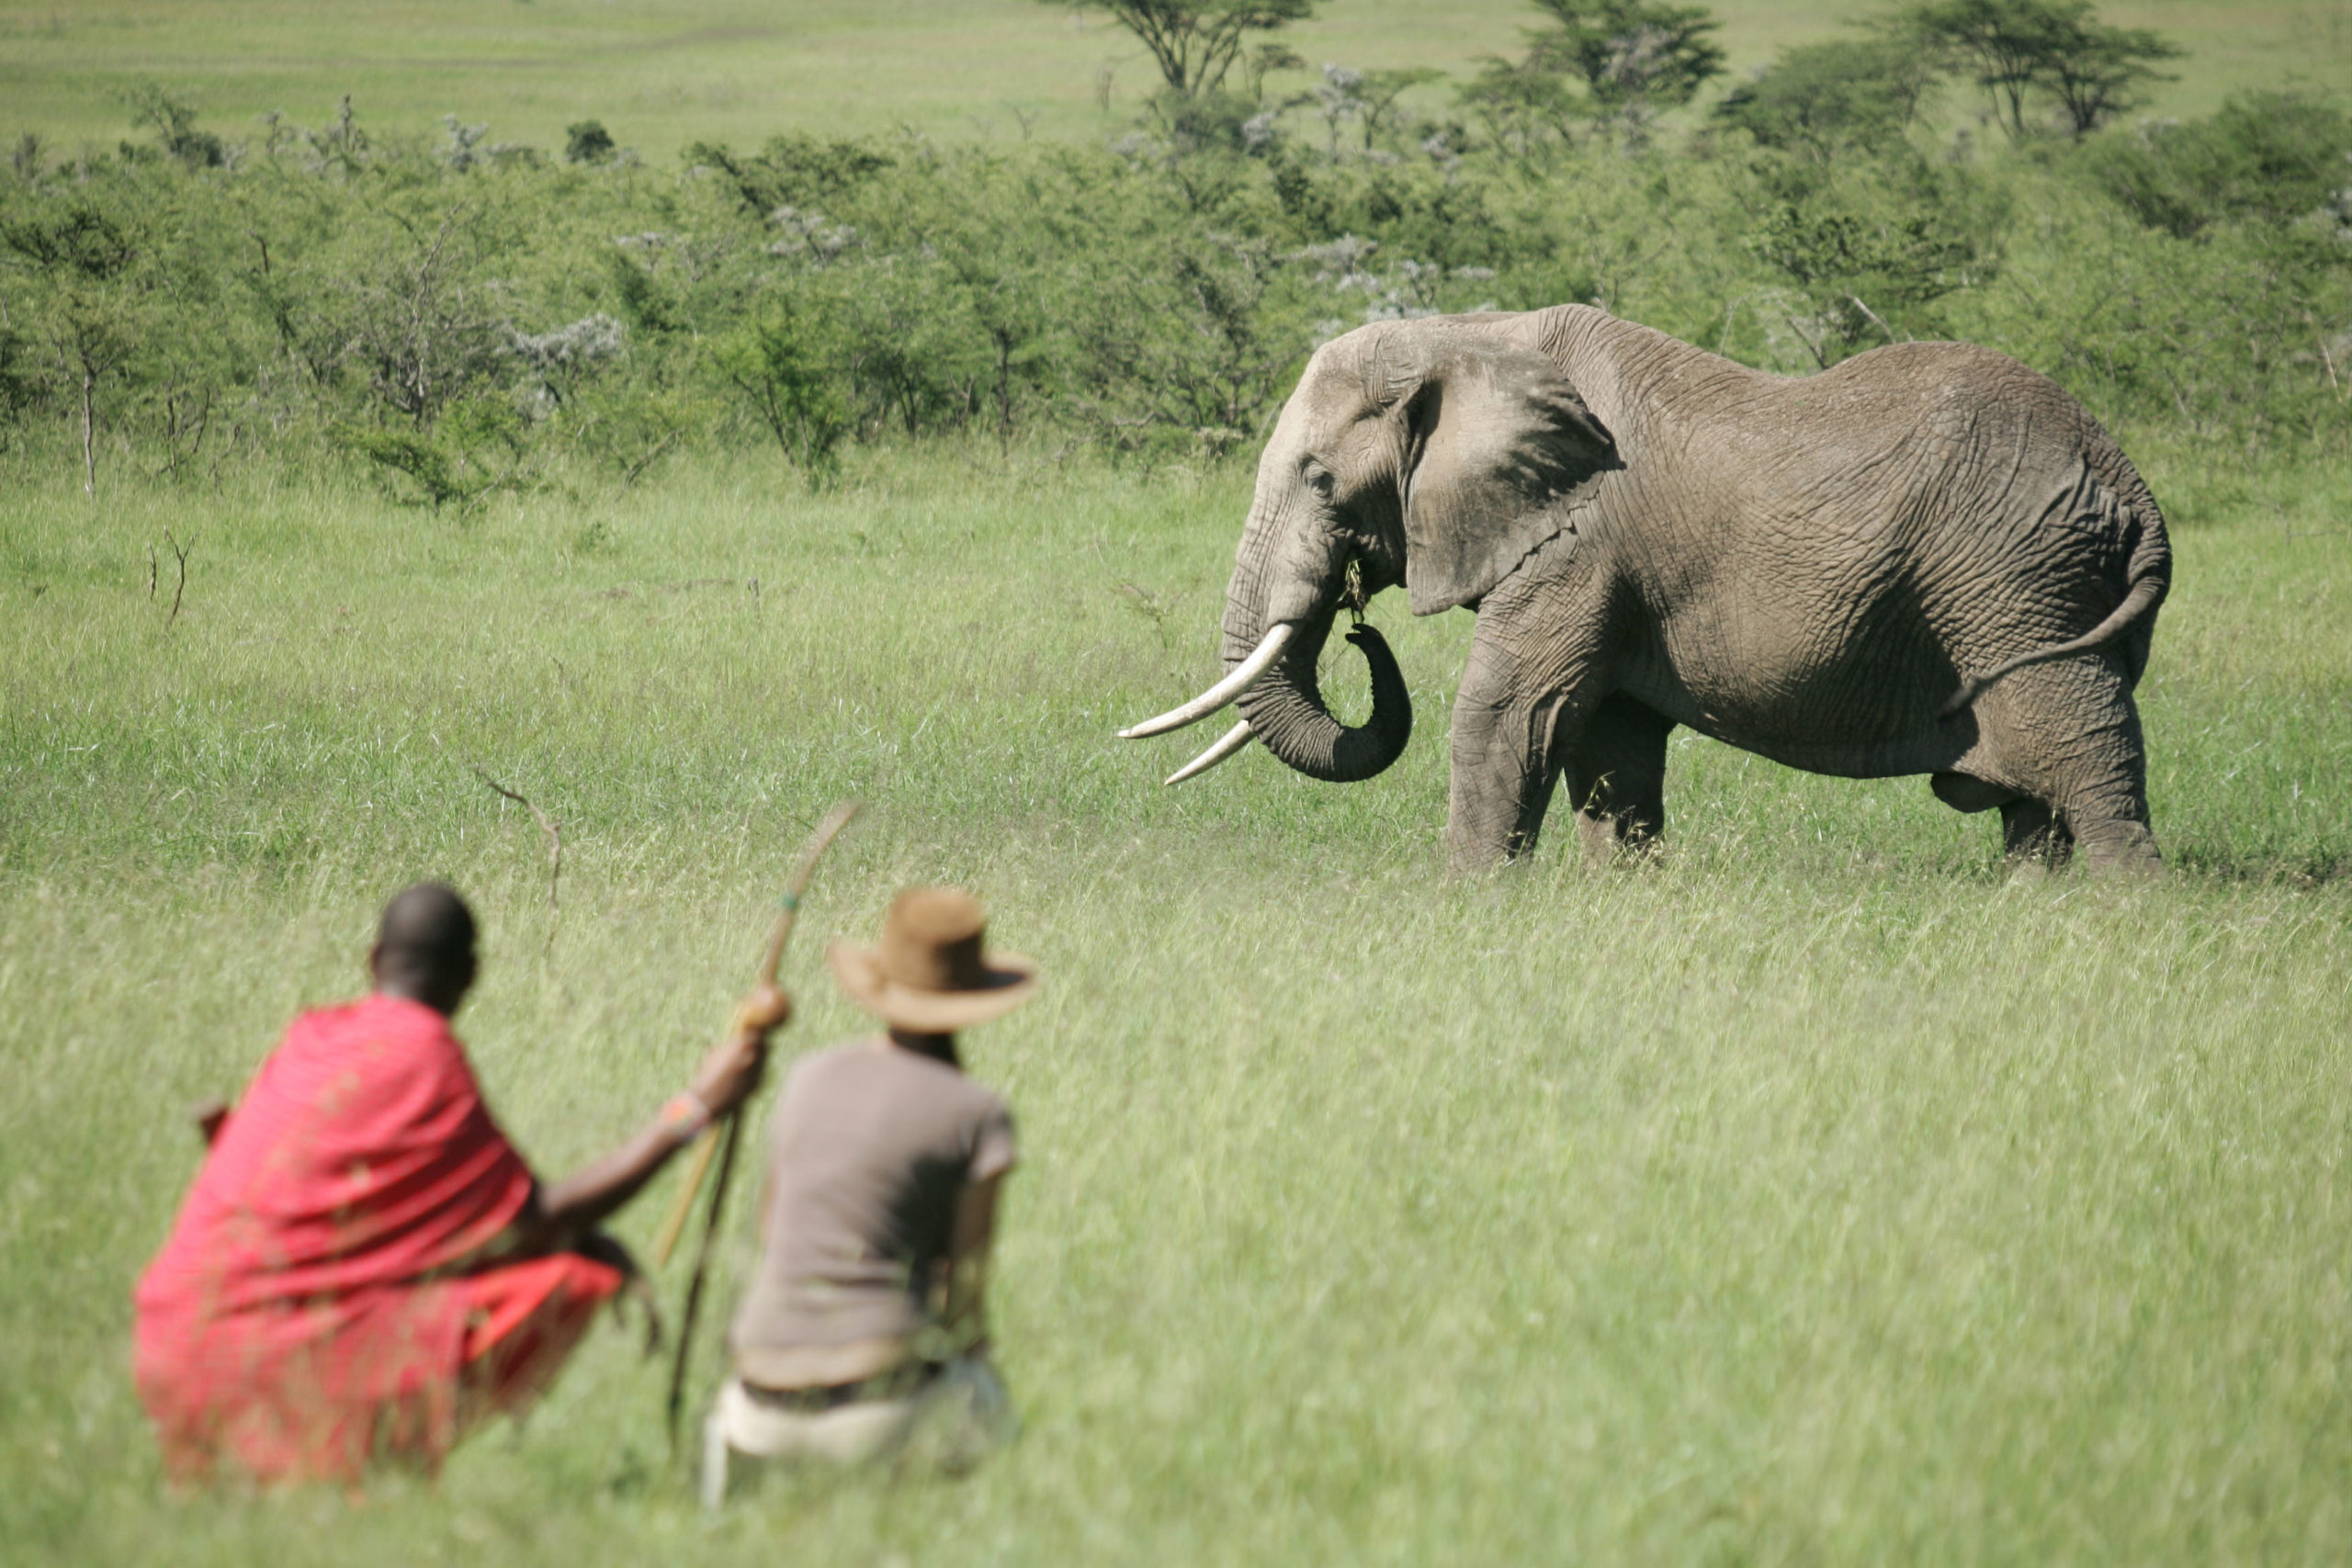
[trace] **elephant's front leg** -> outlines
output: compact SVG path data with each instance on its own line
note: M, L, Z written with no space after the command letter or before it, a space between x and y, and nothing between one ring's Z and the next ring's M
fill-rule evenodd
M1606 682L1601 657L1607 626L1604 595L1562 584L1506 584L1489 595L1479 610L1478 629L1453 711L1451 745L1452 777L1448 832L1449 859L1456 871L1477 871L1525 856L1534 849L1563 761L1572 754Z

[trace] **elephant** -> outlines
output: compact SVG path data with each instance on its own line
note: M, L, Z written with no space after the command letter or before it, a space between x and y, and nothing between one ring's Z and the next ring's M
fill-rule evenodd
M1238 703L1240 721L1169 784L1195 775L1259 739L1288 766L1323 781L1365 780L1395 761L1411 732L1411 699L1387 643L1360 617L1367 596L1401 584L1415 615L1468 608L1476 626L1453 713L1447 847L1453 868L1475 871L1528 855L1563 776L1589 852L1605 857L1654 844L1662 831L1667 739L1678 724L1800 770L1854 778L1928 773L1935 795L1963 813L1999 809L2008 855L2121 872L2162 866L2146 805L2144 739L2133 698L2172 569L2162 513L2123 451L2082 405L2052 380L1994 351L1959 343L1893 343L1804 378L1762 373L1586 305L1376 322L1317 349L1264 446L1221 622L1227 675L1195 700L1120 734L1156 735ZM1371 716L1352 728L1335 719L1318 689L1317 662L1342 606L1372 674Z

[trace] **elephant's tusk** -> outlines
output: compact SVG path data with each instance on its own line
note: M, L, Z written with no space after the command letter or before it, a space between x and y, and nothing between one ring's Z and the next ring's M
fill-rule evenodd
M1237 724L1209 748L1163 782L1165 786L1172 786L1210 770L1243 749L1255 738L1248 720L1244 719Z
M1118 731L1120 739L1139 739L1169 731L1192 724L1228 705L1248 692L1272 666L1296 628L1284 622L1272 627L1251 654L1232 672L1193 700L1162 715Z

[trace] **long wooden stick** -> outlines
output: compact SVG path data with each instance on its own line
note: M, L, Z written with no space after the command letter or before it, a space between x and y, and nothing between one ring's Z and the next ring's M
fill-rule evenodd
M665 1408L665 1422L670 1450L674 1456L695 1331L707 1282L708 1259L732 1177L742 1125L740 1115L727 1118L717 1181L713 1184L707 1219L684 1302Z
M699 1143L695 1163L673 1209L659 1247L657 1267L666 1267L717 1149L718 1168L684 1305L666 1407L668 1435L673 1453L696 1326L715 1238L719 1230L741 1139L742 1116L740 1107L723 1119L724 1136L718 1125L707 1130ZM774 987L804 893L822 855L860 808L859 802L846 801L836 806L818 826L781 898L781 910L761 960L758 984Z
M781 909L763 953L758 971L758 985L772 987L775 984L784 953L797 919L798 906L819 860L862 806L852 800L836 806L818 826L781 898ZM656 1268L668 1267L720 1142L721 1126L713 1125L698 1139L686 1179L679 1189L656 1242Z

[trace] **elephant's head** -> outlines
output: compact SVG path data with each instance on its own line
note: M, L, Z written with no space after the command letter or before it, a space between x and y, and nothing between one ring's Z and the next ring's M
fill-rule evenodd
M1329 343L1313 356L1263 452L1222 621L1227 677L1190 704L1121 733L1133 738L1186 725L1238 699L1243 721L1170 783L1194 775L1257 738L1287 764L1317 779L1348 783L1380 773L1400 755L1411 729L1410 702L1393 654L1368 625L1349 633L1371 664L1374 708L1363 727L1342 726L1318 691L1317 662L1353 575L1364 597L1402 582L1417 615L1476 603L1532 551L1564 528L1575 494L1602 471L1620 467L1612 438L1586 408L1558 365L1536 345L1537 317L1494 315L1376 323Z

